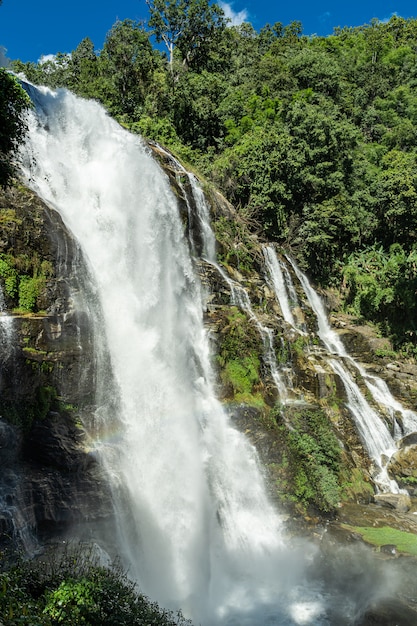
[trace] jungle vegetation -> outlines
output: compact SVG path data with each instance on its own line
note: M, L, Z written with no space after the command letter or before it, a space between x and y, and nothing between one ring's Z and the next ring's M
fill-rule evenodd
M207 0L149 0L149 22L117 21L109 31L101 51L86 37L70 54L58 53L53 61L33 63L13 62L13 68L34 82L70 89L82 97L98 99L123 126L163 144L222 191L246 221L265 239L275 241L290 250L317 284L334 287L342 293L346 309L376 323L392 339L396 348L411 356L417 355L417 242L417 91L417 21L394 16L387 22L376 21L354 28L338 28L328 37L304 36L301 22L266 24L258 33L249 22L231 27L219 6Z

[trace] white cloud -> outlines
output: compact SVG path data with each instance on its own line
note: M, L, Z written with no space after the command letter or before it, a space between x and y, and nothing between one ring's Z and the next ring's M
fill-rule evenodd
M57 55L53 54L49 54L43 55L38 59L38 64L43 65L49 63L56 66L67 67L68 62L71 58L71 54L66 54L60 55L57 59Z
M46 63L49 62L55 62L56 60L56 55L52 54L47 54L49 55L43 55L38 59L38 63L41 65Z
M385 17L385 18L379 20L380 23L388 23L391 18L395 16L396 16L397 18L398 14L397 12L392 12L389 17Z
M237 26L248 20L248 12L246 9L236 12L233 9L231 3L219 2L219 6L221 7L224 12L226 18L230 19L230 25Z

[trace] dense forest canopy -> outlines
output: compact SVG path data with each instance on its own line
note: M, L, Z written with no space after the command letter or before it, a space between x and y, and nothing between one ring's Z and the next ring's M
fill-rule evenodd
M149 0L150 19L147 25L130 20L116 22L107 35L102 50L96 51L92 41L86 37L71 54L57 54L55 60L37 64L14 62L14 71L23 72L29 80L55 87L68 87L80 96L98 99L116 119L131 130L166 145L224 193L259 235L289 248L318 284L340 288L348 310L377 323L408 355L416 354L417 284L417 91L417 21L394 16L386 23L376 20L362 27L337 29L330 37L304 36L301 23L265 25L258 33L249 23L230 27L220 7L205 0ZM153 45L154 40L166 43L166 50Z

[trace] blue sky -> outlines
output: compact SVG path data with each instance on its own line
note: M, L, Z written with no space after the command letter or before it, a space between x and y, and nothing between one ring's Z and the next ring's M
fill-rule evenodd
M43 0L39 3L32 0L3 0L0 10L0 46L6 49L6 54L9 59L20 59L24 61L36 61L43 55L55 54L57 52L71 52L85 36L91 38L97 50L101 50L106 34L117 19L146 20L149 14L145 0ZM403 17L417 17L417 3L406 0L349 0L342 2L331 0L295 0L280 3L274 0L234 0L224 5L227 14L237 22L244 20L250 22L257 30L268 22L272 24L277 21L287 24L294 20L299 20L303 23L304 34L326 35L331 33L336 26L357 26L368 22L375 17L381 20L389 19L394 13Z

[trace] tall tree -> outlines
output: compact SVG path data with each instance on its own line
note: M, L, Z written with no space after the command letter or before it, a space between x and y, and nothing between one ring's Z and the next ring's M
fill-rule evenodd
M127 19L123 21L117 21L107 35L100 58L101 71L105 79L105 90L107 94L107 99L111 100L109 107L113 114L132 114L136 108L143 104L151 77L156 65L157 54L152 48L148 34L141 24Z
M183 61L189 65L199 50L203 51L207 43L213 39L218 31L224 29L226 25L226 21L223 10L216 4L210 4L209 0L146 0L150 13L149 25L153 30L158 43L163 42L167 48L169 56L169 64L172 73L173 71L174 48L177 47L181 53Z

